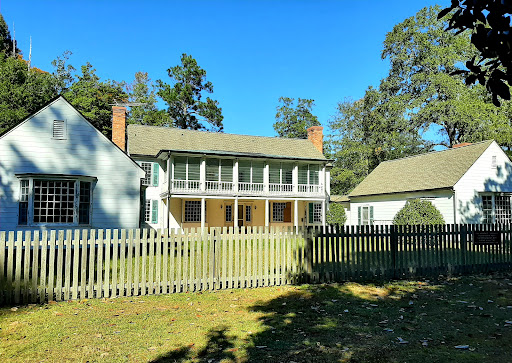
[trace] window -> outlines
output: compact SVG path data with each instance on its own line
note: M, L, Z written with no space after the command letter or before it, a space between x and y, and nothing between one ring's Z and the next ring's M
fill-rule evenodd
M228 222L232 222L232 205L226 205L225 208L225 221Z
M145 218L145 222L149 223L151 220L151 200L146 200L145 203L145 215L144 213Z
M28 209L29 187L29 180L21 180L20 183L20 188L19 207L18 224L21 225L26 225L28 222Z
M251 222L252 218L252 214L251 216L252 209L250 205L246 205L246 206L245 210L246 208L245 218L246 222Z
M493 194L487 194L482 196L482 216L483 214L482 222L487 224L490 223L510 223L512 219L511 202L511 195Z
M269 182L273 184L292 184L293 166L291 163L271 163L269 166Z
M305 185L318 185L319 183L319 174L320 166L318 165L314 165L310 164L308 165L299 165L298 170L298 184Z
M176 156L174 159L174 180L193 180L200 181L200 170L201 158L196 157Z
M145 204L144 217L145 222L148 223L157 224L158 222L158 200L146 200Z
M244 183L263 183L264 166L264 162L260 161L240 161L238 165L239 182Z
M493 215L492 210L493 212L492 203L492 196L490 195L486 195L482 196L482 203L483 219L483 223L485 224L489 224L493 222Z
M90 181L66 179L22 179L20 183L19 210L18 221L19 225L40 224L71 224L86 225L90 224L90 220L92 196L92 184Z
M322 203L309 203L309 223L322 223Z
M359 207L358 208L358 225L373 225L374 216L373 218L374 209L373 206L361 206Z
M53 123L52 133L52 137L55 139L65 139L66 133L66 126L65 121L61 120L54 120Z
M79 224L90 224L90 216L91 194L91 182L80 181L79 204Z
M142 180L142 185L151 186L158 186L159 169L159 165L158 163L148 162L141 162L140 164L141 168L145 171L145 176Z
M75 181L38 180L34 180L34 223L73 223L75 191Z
M272 218L273 222L291 222L291 203L289 202L274 202L272 208Z
M184 221L187 222L200 222L201 220L201 201L185 201Z

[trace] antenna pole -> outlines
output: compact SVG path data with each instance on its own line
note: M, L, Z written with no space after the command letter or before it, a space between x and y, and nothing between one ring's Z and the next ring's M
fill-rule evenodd
M15 32L15 25L13 21L13 37L12 44L13 42L13 47L12 54L14 58L16 54L16 49Z
M30 45L28 65L28 70L32 69L31 68L31 57L32 43L32 39L30 35Z

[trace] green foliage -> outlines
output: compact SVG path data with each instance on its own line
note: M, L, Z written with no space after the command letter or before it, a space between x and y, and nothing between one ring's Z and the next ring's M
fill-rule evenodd
M8 56L13 56L13 41L8 27L1 13L0 15L0 52L2 52ZM17 46L17 42L15 41L16 50L13 58L17 58L17 55L21 55L21 50Z
M329 206L328 212L326 216L326 220L328 224L333 224L344 225L346 221L346 215L344 207L341 204L337 203L330 203Z
M168 69L168 75L175 83L171 86L158 79L158 85L159 89L157 93L168 105L167 111L171 120L174 122L174 126L185 129L205 129L205 122L209 124L213 131L217 131L221 132L223 128L222 121L223 121L222 110L218 105L218 101L213 100L207 96L206 101L202 101L203 93L213 93L213 84L206 80L206 71L199 67L196 60L191 56L186 54L182 54L181 59L182 64Z
M70 87L74 80L73 73L75 72L75 68L71 65L67 63L72 53L71 51L67 50L61 55L54 60L51 63L54 68L53 77L57 80L58 88L58 93L61 94L66 91Z
M386 36L381 58L389 60L391 66L388 76L381 82L380 90L390 102L401 108L405 118L419 129L425 130L432 124L437 124L441 129L443 140L440 144L449 147L460 142L473 142L492 137L497 127L504 128L509 118L508 113L494 106L491 97L482 85L467 87L460 72L463 68L466 61L476 56L478 52L467 33L455 35L455 31L444 31L448 25L446 21L437 20L440 7L429 7L421 10L415 15L396 25Z
M458 32L471 33L471 41L478 50L479 55L466 62L467 69L459 72L464 75L467 84L473 84L477 81L486 87L492 95L493 103L497 106L501 105L498 96L506 100L510 100L510 90L512 75L512 26L510 20L510 14L512 10L512 5L508 1L485 0L475 0L471 1L461 0L452 0L451 5L439 12L438 18L449 17L449 26L445 29L448 31L457 30Z
M277 112L275 117L276 121L273 126L279 137L298 138L307 139L307 129L312 126L319 126L320 124L316 116L312 114L312 108L314 105L314 100L310 99L304 99L298 98L296 106L294 104L295 98L280 97L279 100L280 104L277 108Z
M327 144L328 156L335 159L331 175L331 187L334 194L347 194L373 170L380 162L407 156L430 150L430 145L422 140L417 128L404 117L401 108L390 102L382 93L370 87L366 92L363 99L356 101L346 100L338 104L337 112L328 125L332 131Z
M88 120L99 130L111 139L111 129L112 105L118 102L125 102L129 97L123 89L124 84L109 80L103 82L95 73L96 71L89 62L81 67L81 74L77 76L77 79L64 94L67 100Z
M444 218L440 212L430 201L417 199L407 200L405 206L399 211L398 211L393 220L393 225L436 225L445 224Z
M131 106L128 113L127 122L130 124L140 124L158 126L172 126L172 122L167 113L163 110L158 110L156 106L156 98L155 87L149 77L147 72L135 72L135 79L132 84L127 85L129 96L129 101L135 103L142 103L142 105L136 106Z
M45 105L58 94L58 85L54 77L50 74L35 68L28 70L28 66L24 59L9 57L0 52L0 132L4 130L12 127Z

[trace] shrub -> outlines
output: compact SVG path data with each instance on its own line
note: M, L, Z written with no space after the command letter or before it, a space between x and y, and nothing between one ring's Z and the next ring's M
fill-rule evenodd
M346 216L344 207L341 204L337 203L330 203L329 205L329 209L327 213L326 218L327 224L335 224L344 225L346 221Z
M444 218L438 209L429 201L417 199L408 200L403 208L399 211L398 211L393 220L393 225L434 225L445 224Z

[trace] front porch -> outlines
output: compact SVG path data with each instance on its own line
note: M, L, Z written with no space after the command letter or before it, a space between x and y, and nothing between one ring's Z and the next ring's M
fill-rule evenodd
M163 228L177 229L221 227L233 227L237 228L242 226L253 227L259 226L284 228L291 227L295 228L318 225L325 225L326 204L325 199L303 198L284 198L274 199L258 197L245 198L229 197L222 198L210 196L198 197L182 195L163 199Z

